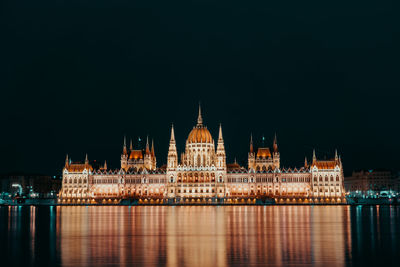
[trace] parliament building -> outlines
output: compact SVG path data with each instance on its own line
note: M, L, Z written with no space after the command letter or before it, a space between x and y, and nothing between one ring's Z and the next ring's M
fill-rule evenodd
M197 123L190 132L186 141L185 150L178 159L174 129L172 125L166 166L158 167L154 147L154 142L150 145L147 137L145 149L134 148L131 141L129 150L125 138L121 158L121 168L114 170L108 169L106 162L101 166L94 167L88 160L87 155L84 163L72 163L67 156L63 170L62 187L58 196L58 203L63 204L113 204L126 203L149 204L266 204L270 203L283 204L311 204L315 203L334 204L345 202L344 179L342 164L341 160L336 151L334 157L329 160L317 160L314 150L312 160L309 164L306 159L303 167L297 168L280 168L280 155L276 135L271 148L266 146L255 148L251 136L248 157L248 168L241 166L237 163L227 164L221 124L216 142L203 122L200 106Z

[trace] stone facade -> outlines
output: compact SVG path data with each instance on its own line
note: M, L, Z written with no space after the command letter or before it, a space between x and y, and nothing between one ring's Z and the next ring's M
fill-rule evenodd
M147 139L145 150L133 149L131 144L129 154L125 139L121 159L121 168L117 170L108 170L106 164L102 168L94 169L86 159L84 164L70 163L67 158L63 173L63 179L62 188L59 194L59 203L118 203L124 199L136 200L140 203L265 203L345 203L345 194L343 184L343 167L340 157L335 152L335 157L330 160L317 160L314 151L312 163L308 165L306 160L304 166L299 168L287 169L280 167L280 156L276 134L274 139L272 149L264 145L255 151L251 137L248 158L248 168L243 167L236 163L227 164L221 124L219 128L219 133L216 146L213 138L205 125L199 108L197 123L189 134L186 141L185 150L178 159L174 129L172 125L166 166L157 169L153 143L151 150Z

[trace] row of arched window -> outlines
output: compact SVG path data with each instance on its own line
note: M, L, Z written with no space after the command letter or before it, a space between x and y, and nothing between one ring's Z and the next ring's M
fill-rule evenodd
M86 179L78 178L80 179L76 178L69 178L68 180L68 178L64 180L66 184L67 183L72 183L70 184L74 183L77 184L75 183L79 183L79 184L83 182L83 183L87 183L87 180Z
M325 176L325 180L322 176L319 176L319 181L322 182L324 181L327 182L330 180L332 183L334 181L334 177L332 176L331 175L329 180L329 177L327 176ZM340 179L339 176L336 176L336 180L337 182L341 180ZM317 183L318 179L316 176L314 179L315 183L316 181Z

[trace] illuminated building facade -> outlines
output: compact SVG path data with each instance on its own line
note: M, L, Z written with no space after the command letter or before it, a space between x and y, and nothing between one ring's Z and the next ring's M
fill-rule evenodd
M281 168L277 137L274 138L272 149L264 145L255 150L251 136L247 168L243 167L236 163L227 164L221 124L216 144L209 131L203 122L200 106L197 123L190 132L186 141L185 150L178 159L174 129L172 125L166 166L157 169L153 142L150 150L148 138L144 150L134 149L131 144L128 152L125 138L121 158L121 168L116 170L108 170L106 164L100 168L93 168L86 157L84 164L74 163L69 162L67 158L63 172L62 188L59 194L59 203L119 203L125 200L135 201L142 203L194 204L199 203L303 203L343 203L345 194L343 184L343 169L340 157L335 153L335 157L330 160L318 160L314 152L311 164L306 163L300 168Z

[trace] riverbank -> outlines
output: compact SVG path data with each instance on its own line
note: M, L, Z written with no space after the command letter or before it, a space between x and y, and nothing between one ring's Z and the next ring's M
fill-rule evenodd
M0 201L0 206L357 206L362 205L362 206L385 205L398 205L399 201L390 201L386 199L362 200L350 200L345 203L322 203L314 202L306 203L278 202L273 201L265 202L260 201L250 202L238 202L234 203L220 202L208 202L204 203L190 202L166 203L148 202L140 202L136 200L123 200L119 202L103 203L60 203L55 199L29 199L24 202L12 201Z

